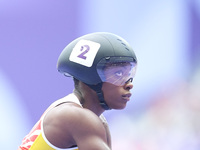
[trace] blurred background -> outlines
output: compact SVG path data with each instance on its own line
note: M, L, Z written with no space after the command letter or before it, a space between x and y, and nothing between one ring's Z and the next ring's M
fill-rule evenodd
M131 149L136 150L200 150L200 0L170 0L166 1L152 0L110 0L92 1L94 0L81 1L75 0L71 1L63 0L36 0L32 1L20 0L0 0L0 116L1 120L0 127L0 149L6 150L17 149L23 138L29 131L36 122L47 107L56 100L72 92L73 88L73 83L71 78L67 78L58 73L56 69L57 58L65 46L74 39L82 35L93 32L101 31L112 32L121 36L127 40L132 46L138 58L138 70L134 81L133 96L126 109L107 111L104 114L107 118L111 130L113 150Z

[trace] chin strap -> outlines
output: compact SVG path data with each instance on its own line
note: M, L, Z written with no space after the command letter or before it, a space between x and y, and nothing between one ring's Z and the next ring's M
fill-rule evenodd
M98 98L100 102L100 104L102 107L103 108L106 110L109 110L110 109L106 102L105 102L102 89L102 84L104 83L100 82L102 83L98 83L97 85L92 85L86 84L97 93Z

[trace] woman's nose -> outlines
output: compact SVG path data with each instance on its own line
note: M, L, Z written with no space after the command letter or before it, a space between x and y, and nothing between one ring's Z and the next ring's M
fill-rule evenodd
M124 85L126 90L130 90L134 87L133 86L132 80L128 80L125 84L126 85Z

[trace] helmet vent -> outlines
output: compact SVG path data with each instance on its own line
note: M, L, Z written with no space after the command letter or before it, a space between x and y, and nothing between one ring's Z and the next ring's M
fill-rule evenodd
M125 49L127 49L129 52L129 50L126 46Z
M125 48L125 49L129 51L129 50L126 46L128 46L124 43L123 43L121 39L116 39L121 42L121 44L125 46Z
M121 44L125 46L127 45L123 43L122 43Z

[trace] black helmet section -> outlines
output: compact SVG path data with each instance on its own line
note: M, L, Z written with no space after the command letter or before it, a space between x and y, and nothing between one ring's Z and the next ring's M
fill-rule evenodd
M137 60L134 52L131 47L125 40L118 36L114 34L105 32L95 32L97 33L93 33L85 35L76 39L66 46L60 55L58 59L57 67L59 72L63 73L63 74L72 76L88 85L91 88L97 92L97 95L101 95L101 100L103 96L101 89L102 85L102 81L98 74L97 69L98 66L103 66L102 62L103 63L129 62L132 62L137 63ZM100 63L102 65L97 65Z
M106 58L107 62L104 63L106 63L110 61L132 61L137 62L136 57L132 49L127 42L120 37L116 35L109 33L102 32L98 32L96 33L88 34L72 41L69 45L66 46L60 55L58 61L57 67L60 73L68 74L85 83L93 85L102 82L97 72L97 65L101 60ZM118 57L118 60L108 59L112 57Z

